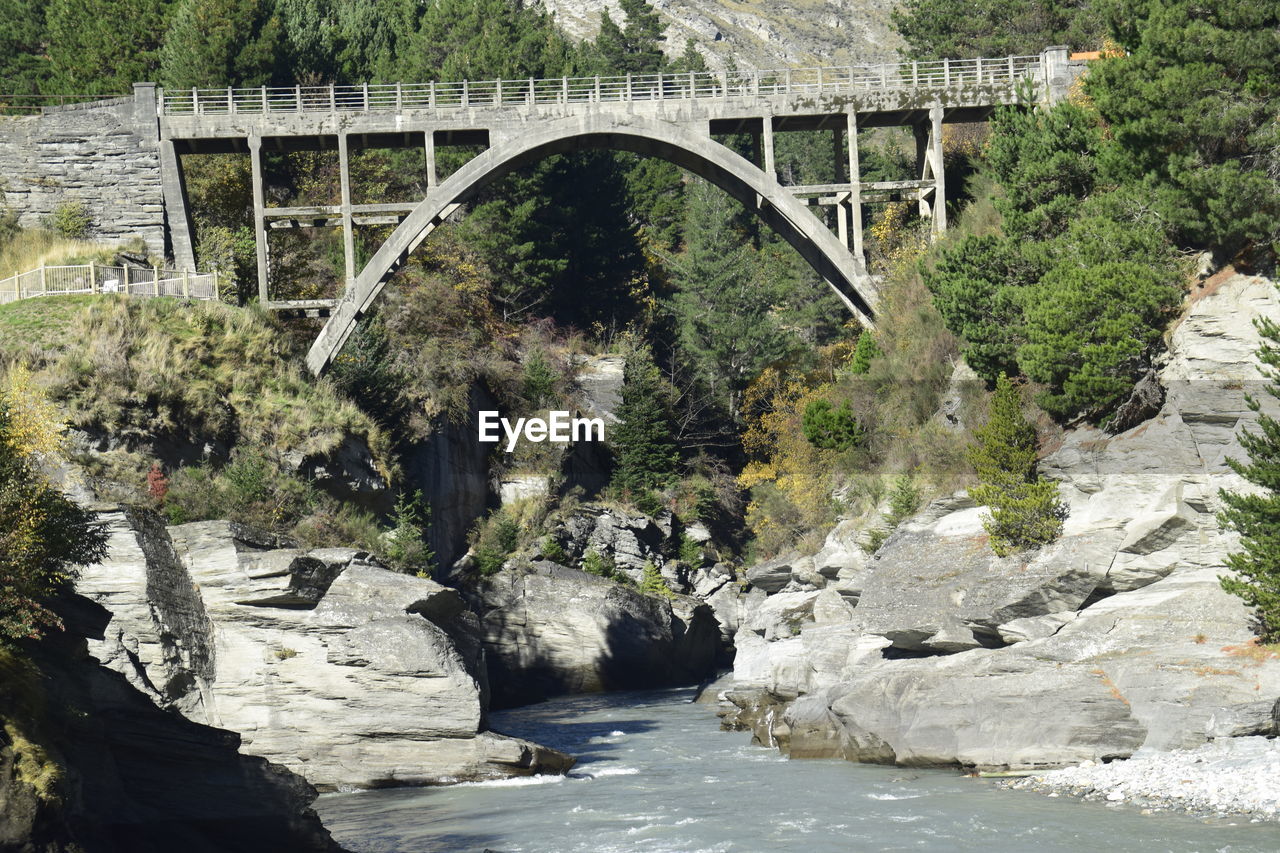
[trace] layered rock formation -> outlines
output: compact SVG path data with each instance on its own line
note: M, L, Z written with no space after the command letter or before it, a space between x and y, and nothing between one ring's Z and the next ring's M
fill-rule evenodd
M100 638L109 614L81 599L60 603L69 632L46 641L33 650L35 668L29 670L12 655L1 655L0 726L0 849L20 851L83 851L87 853L145 853L239 851L341 853L311 808L317 791L303 779L280 766L238 752L239 736L162 711L121 677L90 659L77 632ZM55 782L22 766L32 760L33 741L61 766L61 778Z
M487 693L483 652L475 636L477 624L456 592L429 580L393 573L370 562L366 555L350 549L296 550L278 539L226 522L200 522L166 529L153 515L117 509L104 515L112 530L109 559L85 571L78 588L114 614L103 640L91 644L91 651L163 706L175 708L190 719L240 732L245 750L289 767L322 789L442 783L567 770L573 759L531 743L483 732Z
M1113 436L1089 428L1069 431L1040 467L1058 482L1070 512L1061 540L1038 551L1002 559L992 556L981 526L982 510L960 495L939 501L895 532L869 563L849 546L848 530L837 529L811 567L794 558L755 568L747 576L774 595L750 601L737 638L736 685L725 694L729 724L754 727L761 742L776 743L793 756L841 756L852 760L1020 768L1122 757L1142 748L1193 747L1210 737L1273 732L1271 709L1280 693L1280 658L1254 645L1252 618L1240 600L1221 591L1222 559L1236 541L1217 524L1218 488L1246 488L1224 460L1244 457L1235 435L1253 419L1242 397L1260 378L1252 355L1259 342L1251 321L1257 314L1280 318L1275 285L1264 279L1239 275L1210 282L1171 337L1168 359L1159 374L1166 396L1154 418Z
M671 600L641 594L630 587L546 561L538 561L529 569L509 568L479 582L468 592L479 615L496 707L520 705L563 694L620 689L636 689L696 683L713 673L720 645L720 629L710 606L682 596Z

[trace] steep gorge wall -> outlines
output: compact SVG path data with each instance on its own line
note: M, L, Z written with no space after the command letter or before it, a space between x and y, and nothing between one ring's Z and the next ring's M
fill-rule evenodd
M64 203L81 202L92 220L90 236L109 241L143 240L149 252L161 257L166 252L165 211L161 182L159 138L152 87L140 88L134 97L49 108L37 116L0 117L0 189L5 207L15 212L22 227L38 227Z

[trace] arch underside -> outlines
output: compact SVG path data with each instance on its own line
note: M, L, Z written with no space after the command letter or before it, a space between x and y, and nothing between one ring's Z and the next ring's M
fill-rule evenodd
M595 149L619 150L665 159L721 188L750 209L797 250L863 324L871 325L876 291L862 264L816 216L761 169L707 136L695 134L672 124L628 116L621 119L576 118L540 125L537 131L504 137L494 132L490 147L431 190L372 257L339 302L308 354L308 365L315 374L323 373L340 351L361 317L368 312L390 276L405 262L413 250L460 205L472 201L483 188L520 167L556 154Z

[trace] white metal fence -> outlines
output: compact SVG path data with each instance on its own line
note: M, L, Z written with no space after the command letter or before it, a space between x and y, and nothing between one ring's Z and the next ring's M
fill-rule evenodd
M91 265L45 266L0 281L0 304L33 297L76 294L117 293L143 297L171 296L205 300L218 300L218 272L198 273L168 269Z
M805 95L854 90L934 89L970 85L1008 85L1028 78L1039 81L1044 76L1041 56L1011 56L1007 57L792 69L631 75L604 77L381 84L173 90L161 92L159 110L165 116L257 114L280 112L306 112L430 110L456 108L801 94Z

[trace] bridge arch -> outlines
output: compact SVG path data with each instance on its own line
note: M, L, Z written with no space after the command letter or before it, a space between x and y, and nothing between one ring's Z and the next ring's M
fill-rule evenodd
M423 201L404 219L349 286L308 353L308 367L317 375L326 371L355 328L361 316L368 312L392 273L405 262L412 251L460 205L472 200L480 190L517 168L552 155L591 149L621 150L666 159L716 185L740 201L791 244L822 277L858 319L870 326L874 312L875 288L862 263L816 216L765 172L707 135L696 134L671 123L628 115L620 117L595 115L560 119L505 133L493 131L490 147L429 191Z

